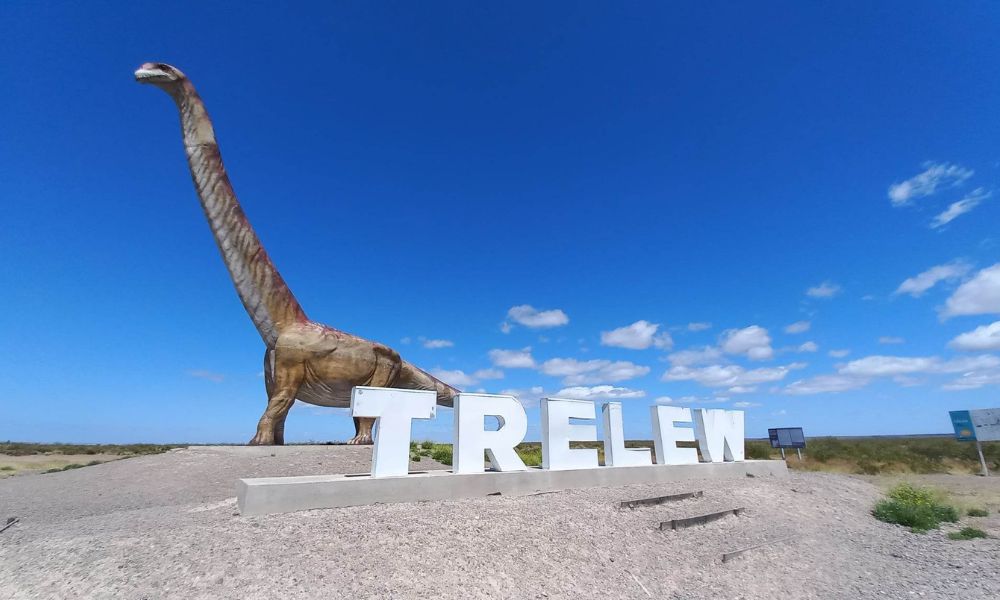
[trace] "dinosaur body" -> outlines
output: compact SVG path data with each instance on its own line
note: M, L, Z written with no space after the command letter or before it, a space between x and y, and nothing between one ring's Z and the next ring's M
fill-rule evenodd
M439 404L450 406L457 390L404 360L391 348L309 320L271 261L244 213L228 179L208 114L193 85L178 69L161 63L147 63L134 73L138 82L156 85L172 97L179 109L184 145L193 181L208 222L240 298L266 346L264 372L268 403L250 444L283 444L285 419L295 399L319 406L349 407L352 387L360 385L436 391ZM373 419L355 419L356 435L349 443L358 444L372 443Z

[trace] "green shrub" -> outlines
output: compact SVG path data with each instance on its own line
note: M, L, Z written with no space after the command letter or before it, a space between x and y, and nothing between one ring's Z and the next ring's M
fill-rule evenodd
M941 522L958 522L958 512L954 507L944 504L938 500L937 495L932 490L916 487L906 483L901 483L889 491L888 498L877 503L872 514L880 521L909 527L914 532L924 532L928 530L938 528Z
M0 471L14 471L15 469L14 467L7 465L3 465L5 466L0 467Z
M965 527L956 532L952 532L948 534L949 539L956 540L966 540L980 538L986 538L989 536L983 530L972 527Z
M431 454L432 459L440 463L447 465L452 465L453 457L452 447L450 445L440 444L436 444Z
M145 444L130 444L126 445L106 444L65 444L61 443L47 444L7 441L1 441L0 446L0 454L19 456L43 454L95 454L138 455L162 453L172 449L182 447L177 445Z
M970 508L967 512L967 516L978 517L985 517L989 514L988 510L980 508Z
M541 448L537 446L527 446L520 445L515 448L515 450L526 466L540 466L542 463L542 455Z
M751 441L745 442L745 458L755 460L768 460L771 456L771 448L769 442Z

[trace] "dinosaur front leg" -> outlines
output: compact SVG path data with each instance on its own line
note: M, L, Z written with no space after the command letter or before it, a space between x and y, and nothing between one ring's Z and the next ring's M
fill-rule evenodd
M372 431L375 419L367 417L355 417L356 432L356 436L347 442L350 445L364 445L373 443L373 438Z
M284 445L284 430L287 413L284 413L274 424L274 445Z
M284 443L283 435L285 418L294 401L304 376L304 370L301 365L288 366L280 365L275 366L273 375L274 379L268 390L268 405L259 421L256 434L249 444L254 445L271 445Z

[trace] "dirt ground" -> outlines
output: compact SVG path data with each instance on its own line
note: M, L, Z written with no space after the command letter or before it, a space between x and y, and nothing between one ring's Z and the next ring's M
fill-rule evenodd
M579 490L524 497L497 496L459 501L366 506L255 517L240 516L235 505L235 484L238 477L363 472L370 468L371 448L318 446L275 448L190 448L52 474L11 477L0 481L0 519L17 515L22 521L0 534L0 598L678 598L991 598L1000 598L1000 539L951 541L945 533L972 522L1000 537L994 515L919 535L875 520L869 515L882 483L842 475L794 472L787 478L750 478ZM745 506L746 512L708 525L677 531L659 531L659 521ZM618 501L702 489L705 496L671 504L621 510ZM982 499L998 492L995 479L967 483ZM764 543L735 561L722 563L722 553ZM412 468L442 467L426 459Z

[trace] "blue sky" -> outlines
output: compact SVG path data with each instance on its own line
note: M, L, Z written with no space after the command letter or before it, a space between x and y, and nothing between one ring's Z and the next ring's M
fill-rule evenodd
M594 4L344 3L274 7L263 4L6 2L1 4L0 119L0 440L245 442L264 408L261 341L240 304L197 203L183 155L175 110L164 93L134 83L131 72L143 61L168 61L188 73L208 105L234 187L267 249L311 318L395 347L408 359L469 390L516 391L529 406L529 438L537 439L539 395L622 399L628 437L649 438L648 406L656 402L747 410L747 435L764 436L768 426L804 426L808 436L949 432L948 410L997 406L1000 380L1000 195L1000 85L996 3L719 3ZM289 440L341 440L354 430L342 411L295 406L287 426ZM417 425L417 437L449 438L449 410L436 423Z

